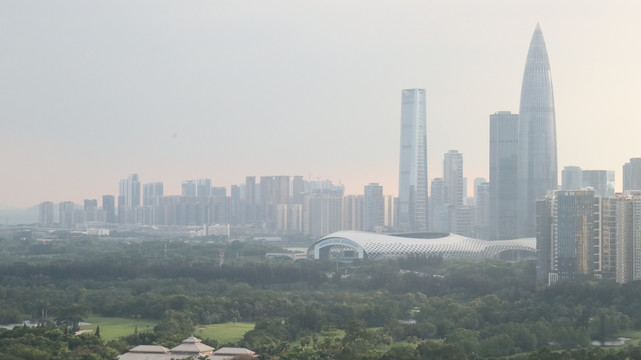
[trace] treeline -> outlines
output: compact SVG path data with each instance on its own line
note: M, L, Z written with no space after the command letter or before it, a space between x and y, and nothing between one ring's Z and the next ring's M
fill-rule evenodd
M224 265L219 267L217 263L195 263L187 262L179 263L172 261L165 262L147 263L143 261L131 262L98 261L84 262L73 262L56 262L48 264L34 264L22 263L0 264L0 282L8 283L34 279L41 281L57 282L67 280L81 280L110 281L116 279L127 280L141 278L174 279L181 278L188 278L200 281L206 281L222 279L232 282L241 282L256 286L268 286L274 284L282 284L304 282L316 287L327 280L327 276L319 271L296 263L284 264L250 263Z
M52 325L31 328L27 327L17 327L12 330L0 329L0 360L73 360L77 359L88 360L114 360L119 354L117 350L104 344L100 338L94 334L85 334L77 335L66 333Z

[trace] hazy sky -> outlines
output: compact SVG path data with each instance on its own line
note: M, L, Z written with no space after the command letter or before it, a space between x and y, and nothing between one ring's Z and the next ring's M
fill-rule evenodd
M386 193L397 194L401 88L425 88L427 95L429 179L442 176L442 157L447 150L456 149L463 153L465 177L489 177L489 114L502 110L518 112L521 82L529 42L537 22L541 25L550 58L555 95L559 170L568 165L616 171L618 190L621 185L621 166L631 157L641 157L641 1L444 1L244 1L240 0L216 1L20 1L0 0L0 204L25 207L47 200L58 202L118 194L118 180L135 171L143 182L164 181L166 194L179 194L182 180L212 177L215 187L243 183L246 175L298 175L344 182L348 193L361 193L368 182L380 182Z

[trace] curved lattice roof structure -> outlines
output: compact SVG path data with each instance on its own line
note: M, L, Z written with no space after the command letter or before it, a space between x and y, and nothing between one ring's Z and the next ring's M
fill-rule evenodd
M353 252L353 258L370 258L370 259L418 254L475 260L479 260L497 257L501 253L507 251L516 251L536 254L536 238L526 238L511 240L496 240L492 241L476 239L453 234L418 233L408 234L384 234L354 231L340 231L328 235L316 241L311 249L315 259L327 258L331 249L341 249Z

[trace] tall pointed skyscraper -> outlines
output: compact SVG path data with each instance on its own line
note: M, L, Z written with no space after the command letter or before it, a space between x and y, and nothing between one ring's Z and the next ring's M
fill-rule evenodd
M548 56L544 39L539 25L537 24L530 43L523 78L520 103L519 132L519 160L518 169L519 189L518 200L519 236L524 237L530 237L535 235L536 209L536 200L545 196L548 190L556 190L558 185L555 115L553 89Z
M397 221L398 231L426 231L428 227L428 215L427 202L428 198L427 185L426 121L426 102L425 89L407 89L402 90L400 155L399 178L399 189Z

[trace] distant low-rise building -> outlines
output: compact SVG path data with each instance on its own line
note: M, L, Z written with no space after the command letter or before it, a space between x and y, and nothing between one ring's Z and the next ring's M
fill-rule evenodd
M126 353L119 356L117 360L175 360L191 358L195 359L218 360L225 360L239 357L248 358L246 357L259 358L255 352L245 348L236 348L224 347L218 350L205 344L199 339L192 336L182 341L183 342L177 346L171 349L157 345L139 345L131 349Z

